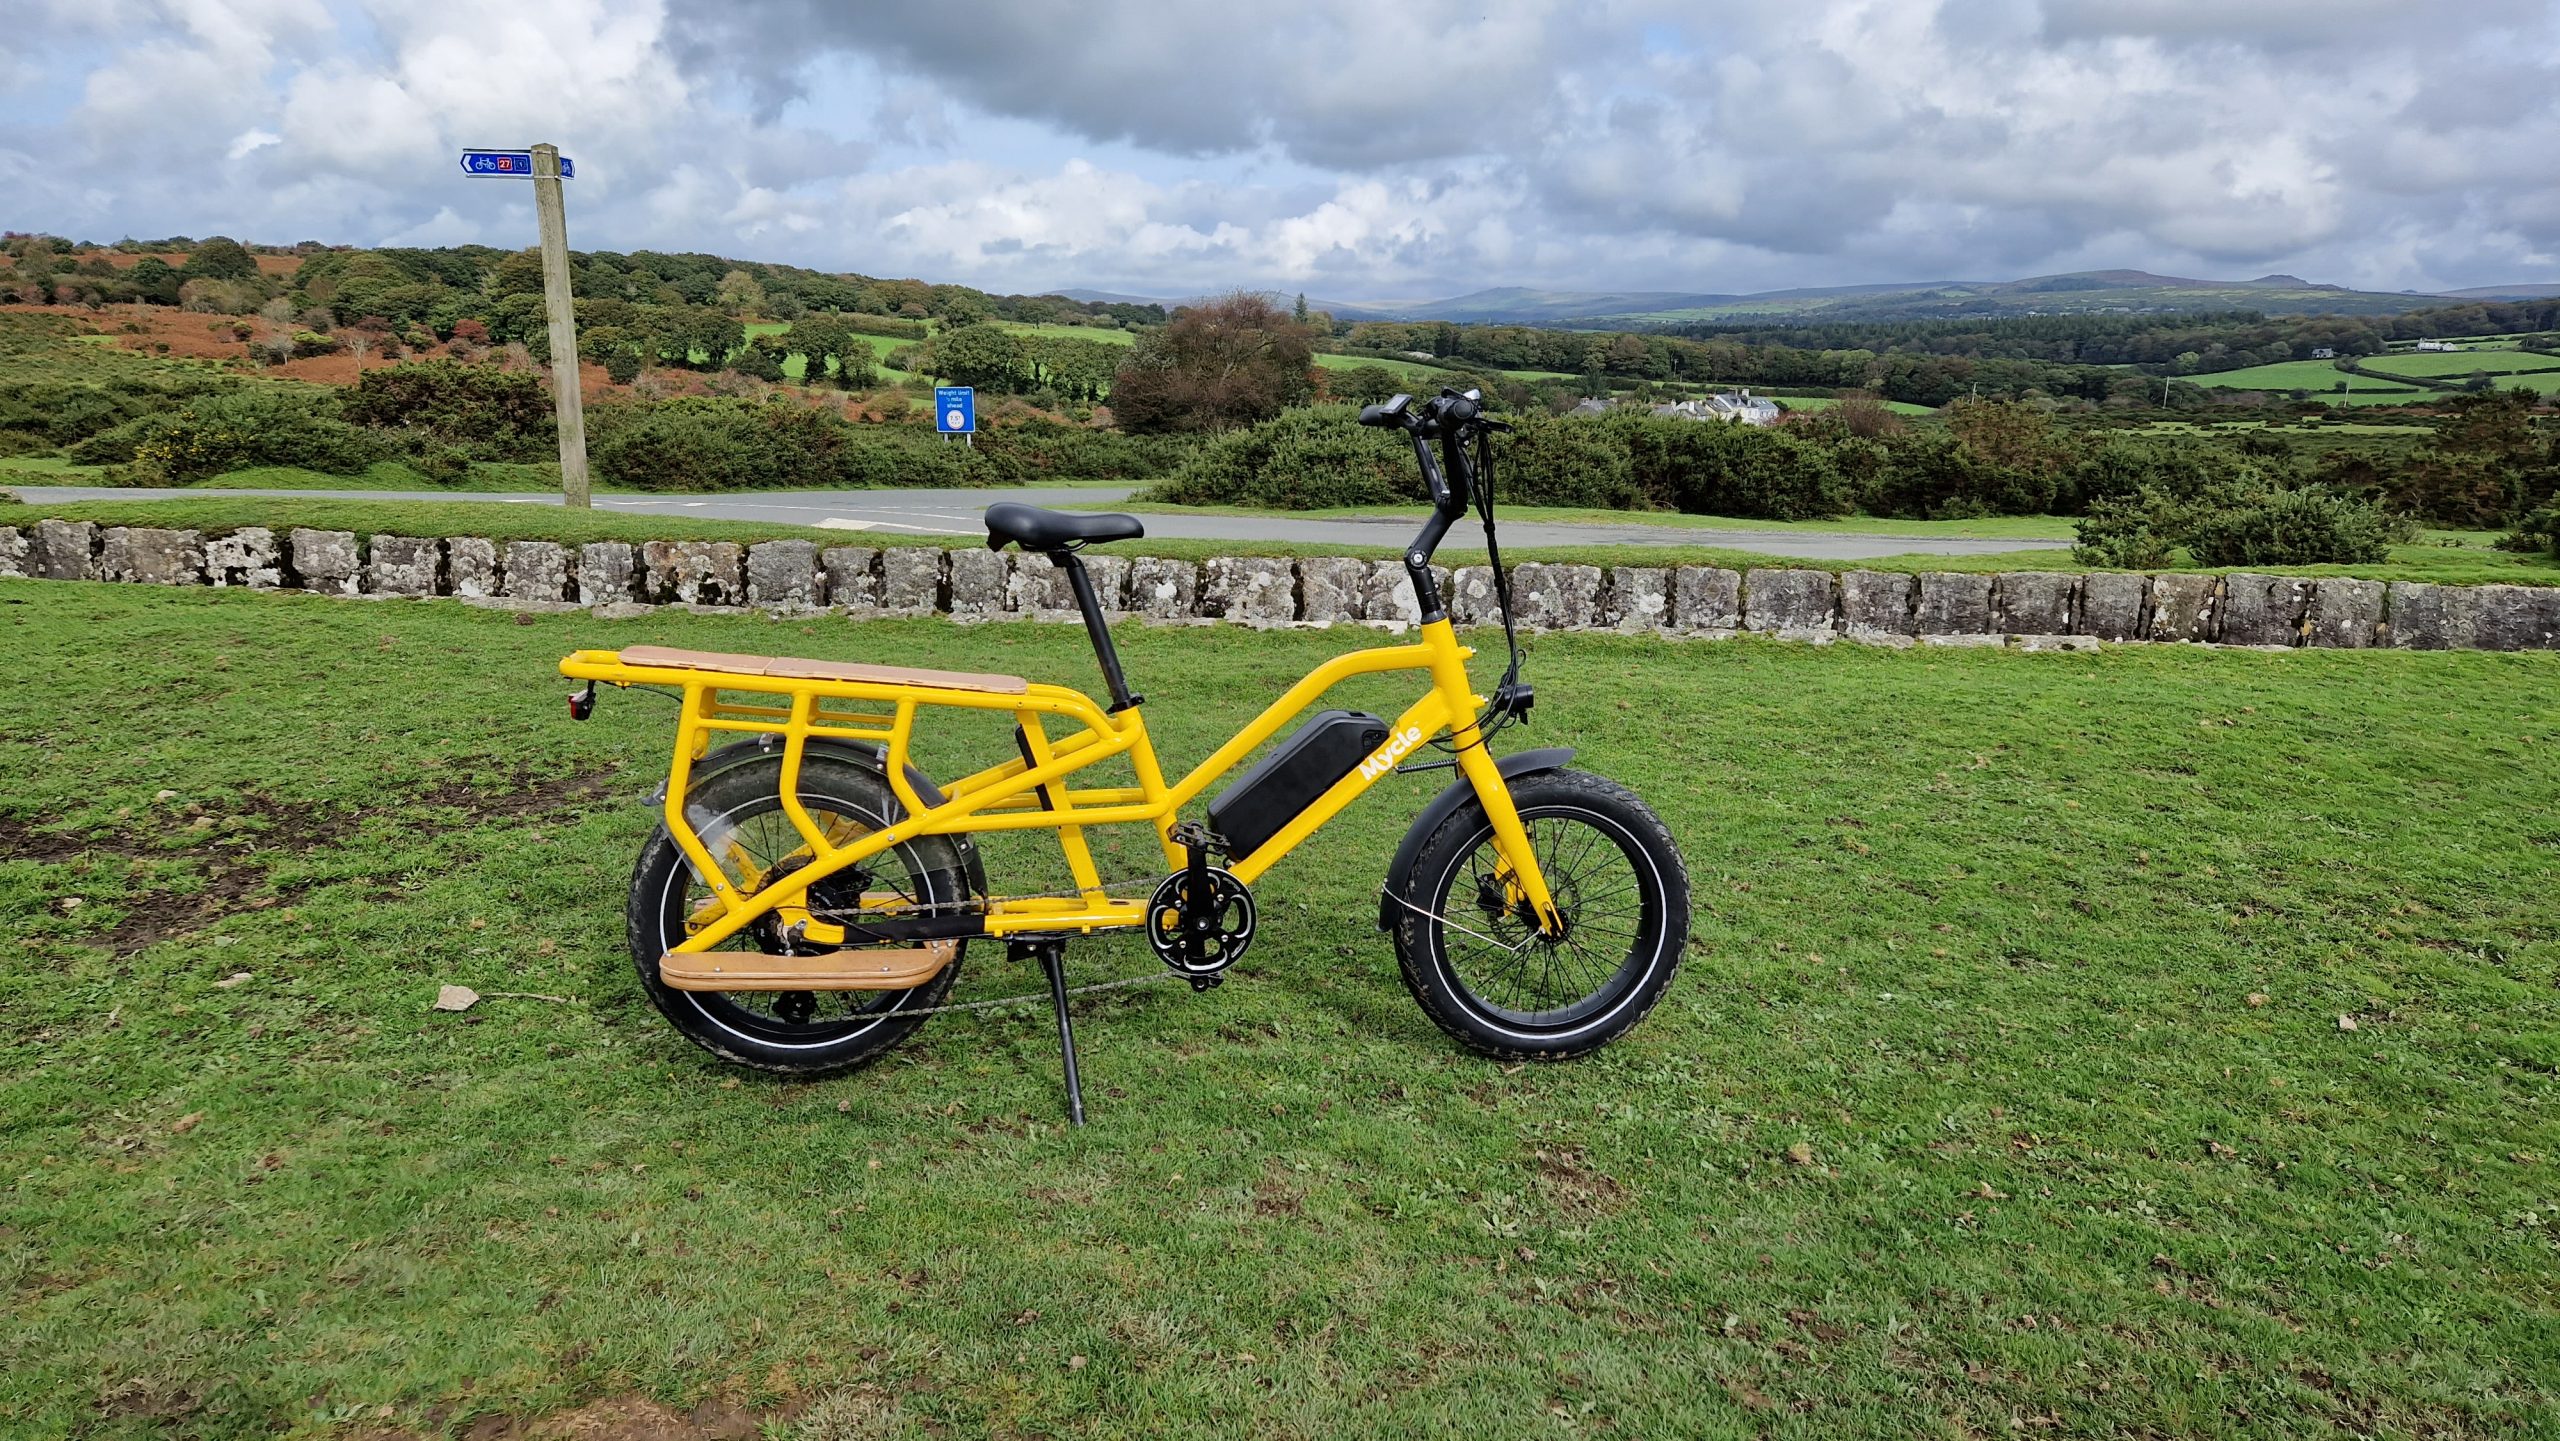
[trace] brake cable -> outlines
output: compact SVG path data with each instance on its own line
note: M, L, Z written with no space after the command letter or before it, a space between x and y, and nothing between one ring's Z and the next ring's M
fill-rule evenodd
M1519 681L1524 658L1517 637L1514 609L1507 573L1500 557L1493 499L1494 478L1492 432L1511 427L1481 417L1473 421L1474 457L1470 468L1473 498L1485 535L1490 566L1508 652L1508 666L1483 711L1475 719L1476 746L1485 746L1498 731L1514 723L1525 724L1534 700L1533 688ZM1454 755L1467 748L1434 739L1435 748Z

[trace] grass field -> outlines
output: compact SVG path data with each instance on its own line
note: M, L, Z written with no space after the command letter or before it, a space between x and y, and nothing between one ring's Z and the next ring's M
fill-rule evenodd
M1817 397L1770 395L1766 397L1776 401L1788 410L1818 411L1834 407L1841 403L1836 397ZM1888 400L1881 402L1892 412L1907 416L1925 416L1937 414L1936 408L1915 403Z
M2398 352L2366 358L2361 363L2368 370L2378 374L2460 380L2476 371L2560 371L2560 357L2514 350L2498 351L2476 349L2459 352ZM2511 377L2499 376L2502 382Z
M824 530L798 526L690 518L675 502L663 511L573 513L558 507L484 502L311 499L224 495L165 499L47 503L35 492L32 503L0 504L0 525L28 526L47 517L115 524L187 527L214 533L255 525L281 530L293 526L416 535L473 535L501 539L601 540L700 539L814 539L827 544L968 546L983 543L971 537ZM1644 566L1717 565L1740 569L1776 565L1841 570L1998 572L2073 567L2067 552L2039 549L1960 556L1912 554L1847 561L1796 560L1711 546L1593 544L1505 548L1505 561ZM2459 584L2560 585L2560 565L2545 557L2499 550L2477 537L2461 544L2430 543L2395 547L2385 565L2270 568L2275 574L2340 575ZM1123 552L1198 560L1224 555L1312 556L1389 554L1383 547L1278 541L1189 540L1150 537ZM1640 518L1703 528L1794 529L1818 535L1861 522L1743 522L1645 512ZM1975 522L1920 523L1919 534L1963 533L1927 528L1984 525L1994 532L2035 539L2063 521L2023 516ZM1462 524L1438 554L1450 564L1481 563L1480 532ZM1912 522L1871 519L1864 523L1895 532ZM1618 512L1558 512L1625 522ZM1378 513L1414 517L1415 511L1389 509Z
M0 1412L25 1436L440 1436L619 1396L769 1409L772 1436L1297 1436L2537 1435L2558 1427L2560 949L2552 875L2560 657L2132 648L2054 656L1538 638L1536 744L1563 744L1652 797L1682 840L1696 887L1695 942L1669 999L1632 1038L1582 1064L1507 1070L1455 1053L1403 994L1372 918L1377 871L1433 778L1394 783L1262 885L1262 940L1221 991L1146 988L1079 1004L1093 1128L1061 1129L1051 1026L1041 1010L940 1018L900 1057L850 1079L782 1086L728 1072L679 1042L641 1001L621 947L621 895L669 728L663 706L615 695L585 727L561 719L553 661L567 647L652 641L1092 678L1074 628L510 616L453 606L0 582L16 685L0 693L0 913L8 923L0 1136L8 1180ZM1123 627L1124 652L1170 758L1197 757L1279 685L1357 636ZM973 951L964 996L1020 993L1025 968ZM1080 982L1153 969L1132 945L1078 953ZM442 983L488 995L466 1015L427 1009Z

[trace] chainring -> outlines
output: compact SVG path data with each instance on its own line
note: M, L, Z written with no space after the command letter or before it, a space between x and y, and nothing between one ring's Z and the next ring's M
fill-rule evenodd
M1149 946L1166 965L1179 974L1196 978L1217 976L1245 954L1256 932L1256 907L1248 887L1228 871L1213 866L1205 871L1210 894L1196 930L1190 917L1190 875L1187 870L1174 872L1159 884L1149 902L1145 930Z

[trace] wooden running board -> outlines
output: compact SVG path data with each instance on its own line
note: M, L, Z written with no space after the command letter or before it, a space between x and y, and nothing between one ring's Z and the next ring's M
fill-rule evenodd
M843 950L814 956L784 956L734 952L666 953L660 961L661 980L672 989L700 992L753 992L843 990L905 990L927 982L950 964L958 949L958 942L944 941L900 950Z

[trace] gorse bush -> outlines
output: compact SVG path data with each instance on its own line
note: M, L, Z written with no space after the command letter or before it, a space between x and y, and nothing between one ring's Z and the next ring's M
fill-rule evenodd
M2168 565L2181 548L2200 566L2273 566L2372 563L2387 559L2390 546L2415 538L2414 524L2368 498L2337 490L2282 483L2281 473L2248 469L2179 494L2155 483L2095 502L2078 523L2074 556L2083 563L2127 570Z
M1297 510L1413 502L1425 498L1409 444L1401 435L1358 426L1356 409L1346 406L1318 406L1288 410L1273 420L1208 439L1172 476L1143 493L1145 499L1178 504L1231 504Z
M129 458L134 467L131 478L145 484L186 485L236 470L262 466L294 466L335 474L355 474L392 455L392 448L379 433L347 423L340 415L337 397L331 392L246 388L196 399L179 409L134 421L76 449L75 457L96 461Z
M495 365L426 360L367 371L346 395L342 412L348 421L399 434L419 453L430 447L465 447L481 460L540 460L552 454L557 444L554 408L547 388L535 374L505 370Z
M619 401L598 405L588 414L590 454L599 475L619 484L655 491L771 489L990 486L1049 480L1112 481L1164 474L1195 446L1188 438L1133 437L1041 420L990 428L971 445L955 444L920 426L849 422L836 411L785 399L686 397L657 402Z
M2196 517L2187 546L2197 565L2218 567L2372 563L2387 559L2390 545L2414 539L2414 527L2369 500L2332 491L2276 487L2234 504L2206 509Z
M1814 438L1774 429L1623 413L1591 421L1559 421L1598 430L1627 453L1632 483L1650 505L1689 513L1787 520L1823 518L1848 514L1851 492L1830 446Z

